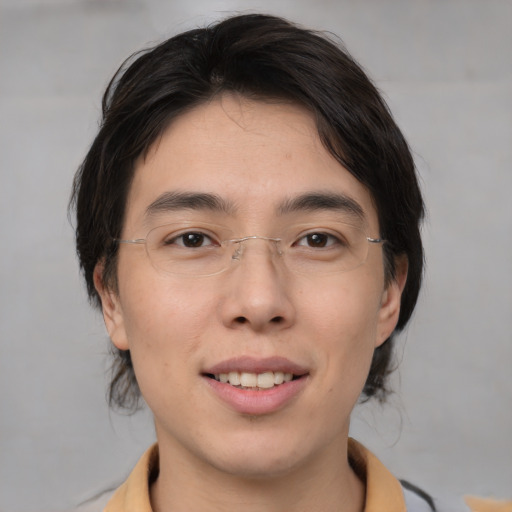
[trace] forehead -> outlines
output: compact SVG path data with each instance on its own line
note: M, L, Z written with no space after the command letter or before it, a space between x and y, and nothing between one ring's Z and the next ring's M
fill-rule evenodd
M275 101L255 101L233 95L224 94L176 118L153 145L145 156L137 161L133 180L126 205L125 229L136 229L148 221L148 209L163 196L171 194L210 194L221 199L224 215L241 216L252 222L270 220L284 210L283 205L292 202L298 197L313 193L344 196L361 208L365 222L371 227L376 227L376 213L368 190L337 161L321 144L313 116L301 106Z

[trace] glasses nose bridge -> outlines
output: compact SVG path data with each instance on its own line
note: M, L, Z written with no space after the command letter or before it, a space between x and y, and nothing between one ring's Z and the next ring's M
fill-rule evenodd
M244 253L246 245L248 241L258 240L262 240L267 241L270 245L274 247L276 254L281 255L282 251L280 244L283 240L280 238L267 237L265 236L252 235L241 238L235 239L228 241L233 245L234 249L233 253L231 257L232 260L240 260Z

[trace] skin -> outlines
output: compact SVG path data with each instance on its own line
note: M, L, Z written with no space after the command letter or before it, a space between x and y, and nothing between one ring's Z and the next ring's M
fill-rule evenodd
M391 335L398 318L401 293L406 279L406 264L399 264L396 280L385 283L381 246L370 246L366 263L349 272L314 277L292 274L270 258L265 241L254 241L241 260L224 273L209 277L187 278L159 273L149 261L143 245L120 247L117 294L103 286L101 261L95 270L95 284L101 296L106 327L116 348L130 350L139 386L154 416L160 452L160 475L151 489L152 505L157 512L167 510L226 510L243 505L244 511L363 510L364 489L346 461L350 415L365 383L374 349ZM139 159L128 198L122 238L144 238L151 227L165 223L166 212L147 218L146 208L165 192L214 193L231 203L231 211L198 212L187 210L181 212L186 219L207 216L211 221L230 225L239 236L251 235L274 236L279 226L311 216L311 211L277 215L276 205L310 191L326 191L344 194L361 205L368 236L379 237L377 214L368 190L330 156L320 142L312 117L302 108L289 104L255 101L225 94L175 119L145 157ZM307 381L299 393L279 409L268 414L241 414L217 397L202 375L203 370L231 357L284 357L308 369ZM315 212L327 219L333 212Z

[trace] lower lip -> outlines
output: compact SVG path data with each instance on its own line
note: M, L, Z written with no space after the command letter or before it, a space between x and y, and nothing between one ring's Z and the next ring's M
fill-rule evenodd
M307 376L302 377L273 387L269 389L255 390L238 388L205 376L204 379L216 395L238 413L252 415L263 415L272 413L281 409L291 402L304 388L308 380Z

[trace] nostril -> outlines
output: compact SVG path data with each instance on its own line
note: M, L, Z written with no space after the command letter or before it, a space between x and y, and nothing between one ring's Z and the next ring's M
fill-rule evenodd
M279 324L284 322L284 318L281 316L277 316L271 319L272 324L273 323Z
M240 316L234 319L235 322L241 324L245 324L247 321L246 317Z

